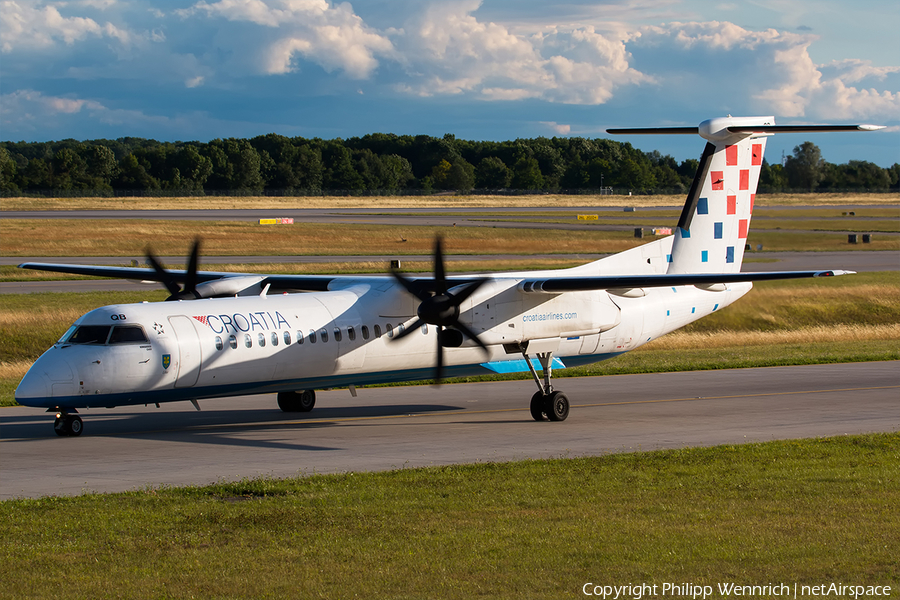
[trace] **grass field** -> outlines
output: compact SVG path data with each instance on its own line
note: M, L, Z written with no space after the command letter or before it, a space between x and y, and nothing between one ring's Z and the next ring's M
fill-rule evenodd
M581 368L553 371L557 377L648 372L900 359L900 272L885 272L812 280L794 280L758 283L747 297L726 308L621 357ZM142 291L109 293L0 295L0 406L12 405L14 389L31 363L60 337L77 317L93 308L107 304L162 300L167 294L155 286Z
M78 220L76 226L65 220L47 220L3 219L0 223L0 255L12 257L35 256L120 256L126 259L143 257L148 247L161 256L187 256L194 238L202 238L204 254L219 256L255 255L301 256L306 255L389 255L399 257L431 253L435 236L443 235L447 254L519 254L523 255L548 254L616 253L645 243L653 238L635 239L632 231L528 229L522 228L404 226L350 224L296 224L292 226L261 226L252 222L226 221ZM802 220L785 224L785 231L751 230L747 241L754 248L761 243L766 251L871 251L900 249L900 236L876 233L869 244L847 244L847 230L812 232L791 230L809 228ZM91 236L84 236L85 229L91 231Z
M86 198L4 198L0 204L0 210L130 210L228 209L331 208L353 208L482 207L626 207L682 206L684 202L684 195L656 195L640 196L618 195L570 195L548 194L504 196L435 194L428 196L371 196L231 197L212 196L175 198L170 197ZM898 203L898 194L836 193L832 194L771 194L759 195L760 204L771 206L806 206L885 205Z
M103 598L107 597L430 598L576 598L586 583L614 585L679 583L759 585L771 583L889 585L895 598L900 582L897 542L900 537L900 434L896 433L599 456L306 477L284 480L263 479L197 488L147 490L115 494L0 502L0 597Z

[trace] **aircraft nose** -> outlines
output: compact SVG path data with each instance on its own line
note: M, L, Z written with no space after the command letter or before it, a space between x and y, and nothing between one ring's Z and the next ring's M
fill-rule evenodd
M21 381L15 392L15 398L18 403L25 406L57 406L59 397L75 395L75 384L73 370L66 360L51 350L40 357L31 367Z
M36 372L32 367L26 374L21 381L15 391L15 399L20 405L29 406L41 406L50 395L51 388L45 373L41 372Z

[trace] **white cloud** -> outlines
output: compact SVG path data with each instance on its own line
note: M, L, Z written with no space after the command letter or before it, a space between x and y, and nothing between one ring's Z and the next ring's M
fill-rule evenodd
M622 40L599 33L591 26L566 30L554 28L544 31L515 31L501 24L479 21L472 13L480 7L480 0L459 0L431 4L425 12L408 20L397 40L410 79L399 88L422 96L450 93L474 93L486 100L516 100L528 98L575 104L600 104L610 99L616 87L645 81L645 76L629 66L629 55Z
M53 4L23 0L2 0L0 4L0 49L4 53L23 51L49 49L61 42L68 46L90 39L106 38L117 41L120 48L128 48L149 38L150 34L146 33L138 34L107 21L102 24L91 18L82 16L64 16L57 7L68 8L65 2ZM114 5L116 0L75 2L75 6L83 6L89 9L105 9Z
M299 54L329 71L342 70L350 77L359 79L368 78L379 65L377 56L393 56L393 46L389 39L366 25L347 2L334 6L324 0L277 0L267 3L260 0L222 0L211 4L201 0L190 8L175 12L185 18L201 14L211 18L221 18L240 23L249 23L275 30L262 32L255 38L261 71L267 74L284 74L296 70L294 55Z
M571 126L568 124L562 124L552 121L542 121L541 124L549 128L554 132L559 135L567 135L571 133Z
M850 61L823 67L814 63L808 49L818 38L814 36L773 30L750 31L730 23L707 22L703 23L673 23L657 27L645 27L628 47L643 58L637 66L656 78L661 91L682 99L688 97L691 88L710 105L722 105L736 112L755 112L794 118L844 119L868 117L895 118L900 110L897 93L855 89L847 84L867 78L886 76L899 71L896 67L877 68L860 61Z

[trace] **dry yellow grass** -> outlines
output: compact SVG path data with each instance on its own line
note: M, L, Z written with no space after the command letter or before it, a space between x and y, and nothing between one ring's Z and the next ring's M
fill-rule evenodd
M203 252L208 255L277 255L406 254L431 254L436 234L444 235L446 252L456 254L497 254L602 253L623 251L645 241L634 239L629 232L568 231L562 236L559 231L481 227L442 228L423 226L402 227L377 225L296 223L290 226L261 226L253 222L230 221L169 221L100 219L78 221L76 226L65 220L4 219L0 223L0 253L5 256L110 256L143 257L149 239L155 253L166 256L187 256L193 239L203 238Z
M334 196L272 197L242 197L214 196L175 198L167 197L152 198L140 197L114 198L5 198L0 201L0 210L152 210L205 209L276 209L419 208L524 207L608 207L631 206L637 207L680 206L684 201L684 195L629 196L625 195L570 195L548 194L507 196L487 195L442 195L424 196ZM898 194L861 194L767 194L759 197L760 204L768 206L805 205L894 204L900 202Z
M4 362L0 361L0 380L10 380L14 379L19 380L22 378L33 363L33 361L22 361Z
M739 346L756 346L837 342L854 342L874 340L900 340L900 323L882 325L858 325L854 324L807 327L792 330L772 331L739 331L687 332L675 331L649 343L642 347L643 350L667 350L734 347Z

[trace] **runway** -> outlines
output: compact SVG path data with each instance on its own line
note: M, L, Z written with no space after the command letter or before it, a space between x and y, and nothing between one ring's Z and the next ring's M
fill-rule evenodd
M885 362L555 379L554 384L568 395L573 406L567 422L533 422L527 407L535 385L530 381L446 385L438 389L423 386L361 389L355 399L345 390L318 392L317 409L305 416L280 413L273 395L203 401L199 413L188 403L83 411L85 434L78 438L57 438L52 429L53 415L25 407L0 408L0 499L78 494L84 491L125 491L149 486L198 484L260 476L282 477L316 473L386 470L456 463L599 455L609 453L900 430L900 363Z

